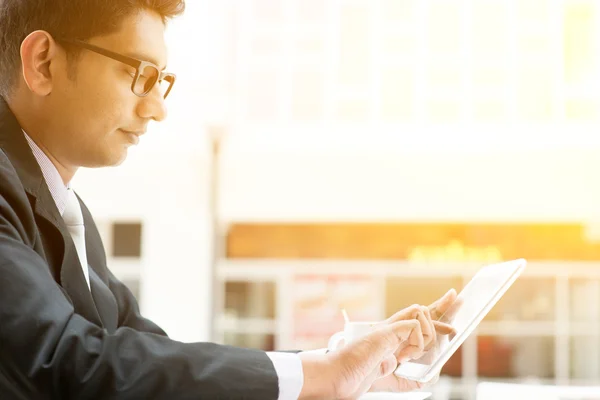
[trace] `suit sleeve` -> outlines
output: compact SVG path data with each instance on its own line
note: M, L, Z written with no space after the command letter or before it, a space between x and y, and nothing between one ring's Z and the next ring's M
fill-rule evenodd
M69 300L53 279L44 260L33 249L33 216L26 212L28 201L12 167L0 151L0 398L73 399L108 398L115 399L278 399L278 380L272 363L264 352L205 343L186 344L174 341L160 334L137 331L135 325L144 323L137 321L130 327L121 327L112 335L75 313ZM156 330L148 325L147 331Z

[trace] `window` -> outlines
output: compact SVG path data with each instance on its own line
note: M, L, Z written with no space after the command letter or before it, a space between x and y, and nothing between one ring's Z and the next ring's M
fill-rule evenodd
M112 253L113 257L133 257L137 258L141 257L142 229L142 224L138 222L136 223L120 223L118 222L113 224L112 229Z

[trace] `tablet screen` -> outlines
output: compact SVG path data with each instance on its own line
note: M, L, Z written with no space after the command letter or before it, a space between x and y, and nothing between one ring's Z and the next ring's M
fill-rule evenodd
M439 320L450 324L457 330L455 335L447 336L438 341L438 345L419 359L409 361L414 364L431 365L444 358L441 363L445 363L449 357L472 332L481 320L515 280L522 270L525 264L524 259L510 262L488 266L481 269L464 288L457 297L455 302Z

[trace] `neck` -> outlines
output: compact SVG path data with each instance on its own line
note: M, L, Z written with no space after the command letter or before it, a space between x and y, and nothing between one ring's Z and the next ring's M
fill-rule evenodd
M18 100L18 95L11 101L7 101L9 107L15 116L20 126L35 143L44 153L52 163L57 170L62 179L64 184L68 185L77 171L78 167L70 164L66 162L59 157L55 147L52 146L51 138L55 135L47 133L44 127L49 125L35 116L35 109L31 101L26 101L24 105L23 102ZM28 107L26 103L30 103Z
M52 163L57 170L62 179L63 183L67 186L74 176L77 171L78 167L68 165L59 161L53 154L44 144L39 138L31 134L24 128L25 131L36 144L44 153Z

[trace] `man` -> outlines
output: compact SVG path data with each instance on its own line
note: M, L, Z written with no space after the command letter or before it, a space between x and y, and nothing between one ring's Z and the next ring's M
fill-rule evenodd
M431 322L447 309L457 295L452 291L430 307L413 306L394 315L365 338L333 352L272 353L205 343L184 344L171 340L157 325L141 316L132 293L109 271L99 233L87 208L68 185L78 168L117 165L125 159L128 147L137 143L150 121L162 121L166 115L165 100L174 85L175 76L164 72L167 50L163 39L166 20L183 13L184 0L0 0L0 398L5 399L218 399L301 399L355 398L368 390L410 390L419 386L391 375L399 360L414 358L436 343L436 328L446 334L452 328Z

